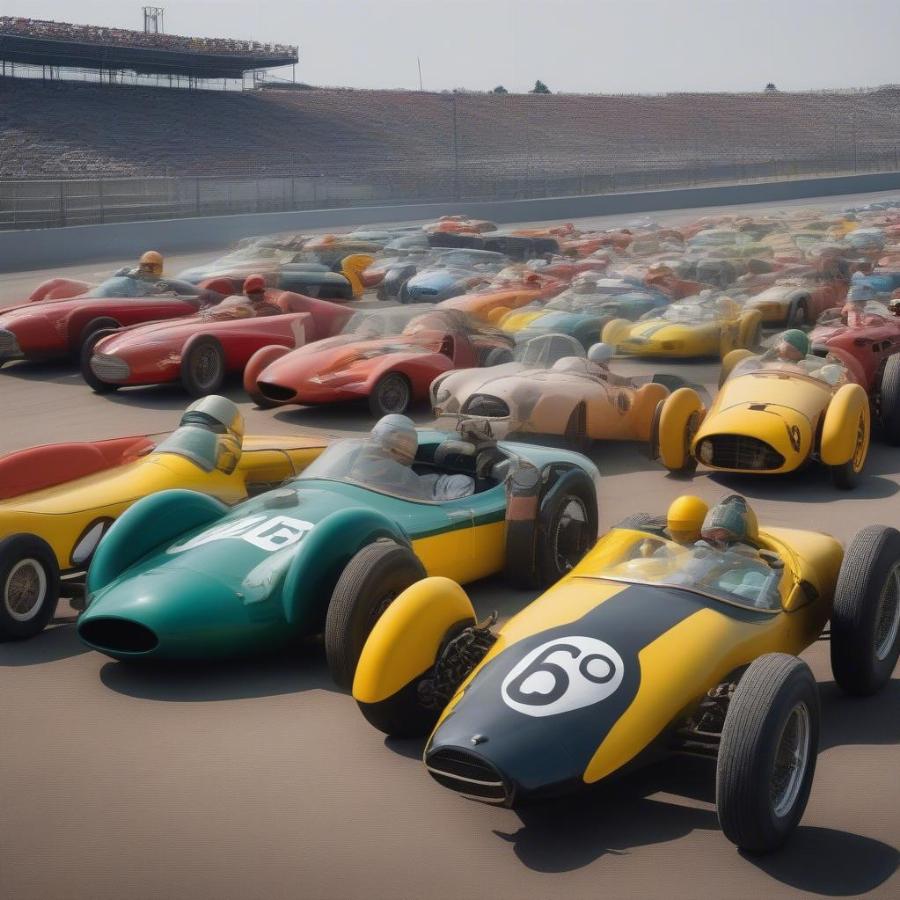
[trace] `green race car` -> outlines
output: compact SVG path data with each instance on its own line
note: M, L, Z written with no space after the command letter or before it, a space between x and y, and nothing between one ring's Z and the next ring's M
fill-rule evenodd
M329 665L337 682L349 687L366 635L393 598L424 575L443 575L464 583L502 571L514 582L535 586L551 584L572 568L596 540L598 524L597 469L582 455L562 450L492 440L482 422L462 422L459 434L415 430L404 416L387 416L376 425L369 439L337 441L298 477L277 489L231 508L210 497L186 490L165 491L138 502L119 518L100 543L88 573L87 608L78 621L78 634L87 645L117 659L157 658L176 659L220 658L272 650L304 635L324 633ZM400 463L392 447L385 453L384 422L397 420L412 433L409 457Z

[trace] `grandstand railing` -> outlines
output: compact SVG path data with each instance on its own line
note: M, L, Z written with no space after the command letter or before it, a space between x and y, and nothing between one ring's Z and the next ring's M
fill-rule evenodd
M857 154L854 159L777 160L749 163L724 162L716 165L684 166L684 160L662 160L617 171L598 171L587 166L577 171L561 172L527 166L515 174L499 174L483 166L444 167L418 173L403 169L315 175L280 174L217 176L0 179L0 229L25 229L248 213L425 202L531 199L556 196L572 196L731 183L746 183L825 175L900 171L897 151L886 154Z

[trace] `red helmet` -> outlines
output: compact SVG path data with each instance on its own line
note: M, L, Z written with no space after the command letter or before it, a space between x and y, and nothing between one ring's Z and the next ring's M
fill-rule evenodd
M264 276L257 274L251 274L246 279L243 285L243 290L246 295L257 293L264 292L266 288L266 284Z

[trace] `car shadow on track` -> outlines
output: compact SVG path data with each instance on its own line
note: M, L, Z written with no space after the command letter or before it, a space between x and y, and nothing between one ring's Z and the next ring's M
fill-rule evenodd
M319 430L338 430L369 433L377 420L364 401L352 401L309 406L287 406L278 408L274 415L276 419L287 424ZM431 426L435 421L428 404L423 402L414 404L405 412L419 428Z
M23 667L51 663L81 655L91 651L88 647L81 643L73 626L75 620L59 620L58 624L46 629L41 633L27 640L4 643L0 643L0 669L7 667Z
M324 655L320 642L310 641L275 655L234 661L183 663L161 662L128 663L109 661L100 668L100 680L107 688L131 697L168 702L200 702L245 699L317 690L338 691L324 662Z

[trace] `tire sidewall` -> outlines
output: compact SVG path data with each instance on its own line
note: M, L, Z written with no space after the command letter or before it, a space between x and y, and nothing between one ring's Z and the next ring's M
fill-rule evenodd
M542 507L539 513L539 531L536 546L537 564L536 568L539 584L546 587L555 583L571 571L571 569L562 570L558 561L556 538L561 516L570 501L577 500L584 509L586 523L585 550L580 559L587 553L596 541L597 535L596 515L592 515L592 503L596 503L585 486L575 484L550 499L546 506ZM576 559L572 567L578 563Z
M28 638L42 631L53 617L59 597L60 583L59 567L53 551L45 541L33 535L20 534L8 537L0 542L0 640L15 640ZM38 612L26 621L17 620L10 613L6 605L7 580L15 566L24 559L34 560L43 570L46 584L43 602Z
M186 390L191 396L198 397L207 396L217 392L220 388L225 377L225 354L218 340L212 337L204 336L191 341L185 349L181 364L181 381ZM219 363L219 374L212 384L202 386L195 378L192 371L193 356L205 347L214 347Z
M412 387L408 379L403 374L396 372L389 372L379 378L373 387L369 400L370 409L374 416L380 417L391 414L405 414L412 402ZM407 400L401 409L386 409L382 397L386 385L397 379L402 380L405 386Z

